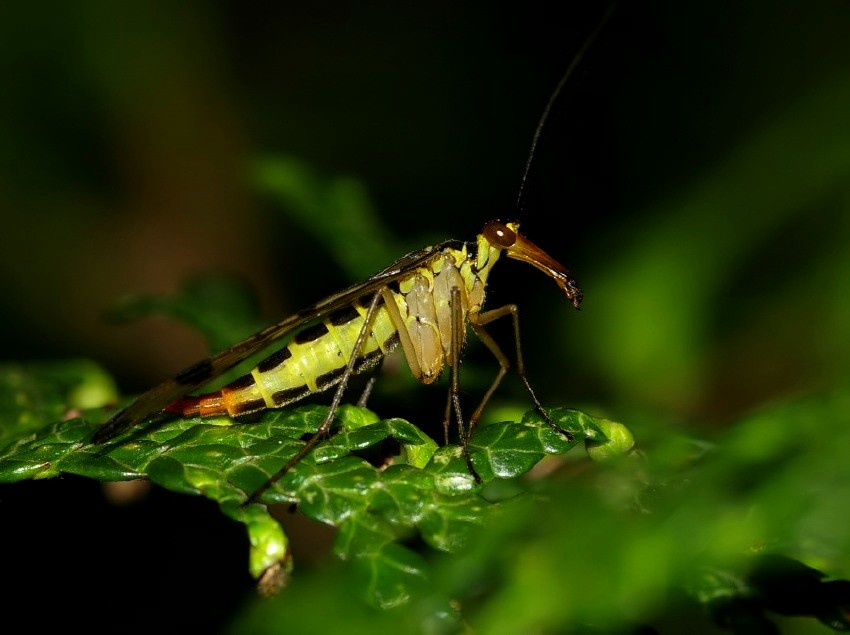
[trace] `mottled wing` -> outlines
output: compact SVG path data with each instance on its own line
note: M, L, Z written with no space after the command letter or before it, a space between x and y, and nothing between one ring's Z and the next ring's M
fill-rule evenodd
M192 365L171 378L155 386L138 397L128 406L114 415L101 426L92 437L92 443L103 443L155 415L179 398L201 387L244 360L298 329L334 310L348 305L357 299L373 294L391 282L400 279L418 267L426 266L431 259L445 247L458 241L447 241L436 246L427 247L408 254L368 279L296 313L217 354Z

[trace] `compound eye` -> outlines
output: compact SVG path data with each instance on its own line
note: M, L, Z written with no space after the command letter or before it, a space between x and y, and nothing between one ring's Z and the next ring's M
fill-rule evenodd
M486 224L482 232L483 236L493 245L500 248L507 248L511 247L516 243L517 235L515 231L502 222L496 221L492 221Z

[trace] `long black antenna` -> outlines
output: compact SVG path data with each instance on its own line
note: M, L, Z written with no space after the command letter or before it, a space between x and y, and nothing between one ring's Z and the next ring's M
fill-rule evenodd
M523 210L523 198L528 177L543 130L553 105L559 96L563 88L581 62L584 56L593 44L616 8L616 3L611 3L593 31L585 40L561 78L549 99L539 121L534 134L529 154L521 180L517 200L517 217L521 217Z

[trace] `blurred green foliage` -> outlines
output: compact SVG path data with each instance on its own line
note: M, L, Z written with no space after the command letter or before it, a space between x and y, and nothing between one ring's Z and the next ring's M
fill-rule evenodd
M492 282L491 306L514 300L520 307L528 369L542 399L626 422L645 457L639 472L572 464L529 486L540 494L481 531L462 554L432 557L427 592L405 607L378 614L360 601L361 578L346 565L305 566L283 596L222 617L234 631L297 630L453 630L459 618L446 612L446 597L477 632L619 631L651 623L661 632L713 632L708 615L728 627L733 614L761 629L769 595L758 581L759 554L780 553L838 579L847 577L846 448L850 306L850 117L850 8L840 2L624 2L555 113L529 184L523 226L527 234L572 270L587 294L581 315L572 313L549 282L518 264L501 266ZM160 300L200 271L232 270L252 280L268 323L364 277L409 250L452 236L468 240L491 217L509 218L529 140L548 93L601 10L593 3L572 6L563 19L542 2L509 8L473 3L408 9L389 2L357 10L280 6L246 10L234 4L58 2L49 12L14 3L0 8L0 152L2 345L16 412L9 421L55 422L61 385L46 382L19 399L23 366L49 358L96 359L125 395L138 391L204 353L184 331L150 319L120 329L104 327L102 311L128 292ZM382 416L408 416L440 398L424 387L411 393L392 372L377 392ZM220 579L208 575L166 595L204 597L211 614L224 605ZM44 536L20 517L28 558L15 575L21 580L57 535ZM471 395L492 376L492 365L471 345L462 371ZM518 382L506 379L493 409L510 412L528 406ZM784 633L825 632L817 621L771 614ZM137 549L182 517L171 509L131 546ZM75 508L60 495L49 501L71 533ZM198 614L170 606L171 625L197 624ZM221 563L226 547L208 548L197 532L189 543ZM138 582L149 606L159 607L146 582ZM117 607L121 594L98 588ZM136 571L121 584L146 578Z

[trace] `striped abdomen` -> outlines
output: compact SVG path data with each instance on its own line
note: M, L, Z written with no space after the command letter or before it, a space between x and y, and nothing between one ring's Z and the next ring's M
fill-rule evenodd
M250 373L235 380L217 392L205 395L183 397L167 407L165 411L189 416L228 415L232 417L254 413L267 408L278 408L325 390L339 383L364 323L371 297L366 296L350 305L329 313L322 321L297 333L287 345L258 364ZM376 309L370 330L355 363L354 372L360 372L374 365L398 344L398 334L385 306L381 303Z

